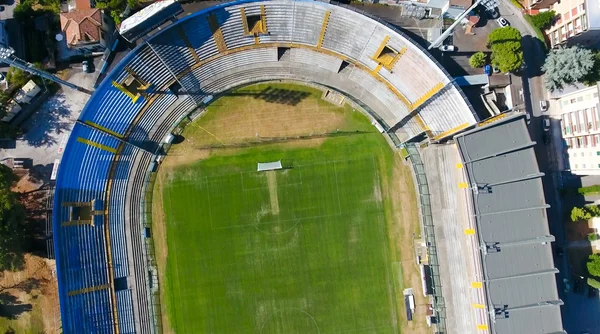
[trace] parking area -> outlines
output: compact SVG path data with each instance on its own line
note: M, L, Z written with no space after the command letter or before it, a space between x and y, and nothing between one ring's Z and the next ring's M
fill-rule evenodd
M438 60L448 71L453 76L459 76L480 74L484 73L482 68L473 69L469 64L469 58L476 52L481 51L488 53L489 51L486 46L488 35L498 26L495 21L482 17L476 25L470 29L470 34L467 25L461 25L457 26L452 35L446 41L447 44L455 45L456 51L437 55Z
M78 116L89 99L89 95L67 87L62 87L57 93L47 99L32 116L21 125L24 134L5 148L0 148L0 161L9 158L25 158L30 159L32 167L41 175L49 177L55 159L60 158L71 130ZM72 68L67 71L67 80L88 89L92 89L97 73L83 73L80 68Z

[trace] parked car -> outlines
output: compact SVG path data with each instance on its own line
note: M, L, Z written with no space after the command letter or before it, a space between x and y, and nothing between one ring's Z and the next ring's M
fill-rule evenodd
M542 122L543 126L543 139L545 144L549 144L551 139L550 128L550 120L548 117L544 117Z
M492 72L492 68L489 64L484 66L484 73L489 76L491 76Z
M491 19L498 19L500 16L500 14L497 7L496 8L490 9L486 9L486 11Z
M494 66L493 67L493 73L500 73L500 71L498 67Z
M502 17L499 17L496 21L500 27L505 27L510 26L510 24L507 20Z
M548 117L544 117L543 120L543 128L544 132L549 132L550 130L550 119Z
M444 52L451 52L455 51L455 46L453 45L443 45L439 47L440 50Z
M540 106L540 110L543 112L547 111L549 107L549 104L547 100L542 100L539 102Z

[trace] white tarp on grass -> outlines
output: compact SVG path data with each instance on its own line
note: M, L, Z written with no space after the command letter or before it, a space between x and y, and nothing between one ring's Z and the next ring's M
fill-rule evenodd
M258 162L258 167L257 171L266 171L273 170L282 169L282 166L281 161L276 161L278 162L259 163Z

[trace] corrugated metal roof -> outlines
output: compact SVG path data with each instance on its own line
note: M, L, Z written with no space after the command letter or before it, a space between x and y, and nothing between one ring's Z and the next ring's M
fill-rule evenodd
M517 115L464 133L455 137L468 179L470 193L473 204L479 242L482 247L481 255L485 280L484 285L486 295L492 333L564 333L560 311L561 302L557 293L556 274L550 242L554 240L549 232L542 181L533 147L523 115Z

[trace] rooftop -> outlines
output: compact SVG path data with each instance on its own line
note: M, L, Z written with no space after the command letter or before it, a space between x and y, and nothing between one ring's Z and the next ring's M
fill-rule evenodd
M100 9L78 9L68 12L64 12L60 14L61 29L65 34L66 40L68 45L75 45L81 43L86 43L98 41L100 40L100 29L102 25L102 15Z
M541 178L533 146L523 115L514 115L464 133L455 137L469 184L469 195L473 205L477 230L476 237L482 249L480 253L484 273L487 308L491 311L491 332L499 334L510 333L564 333L559 306L563 304L558 295L555 275L558 271L554 265L551 246L554 237L550 235L546 213L548 206L545 201Z

